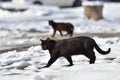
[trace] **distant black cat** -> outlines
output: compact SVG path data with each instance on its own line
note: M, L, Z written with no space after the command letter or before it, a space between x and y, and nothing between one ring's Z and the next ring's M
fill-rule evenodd
M71 57L72 55L76 55L80 54L84 55L91 60L89 62L90 64L95 63L96 58L95 54L93 50L94 48L100 53L104 55L110 53L111 49L110 47L107 51L105 51L101 50L97 44L94 39L88 37L82 36L79 37L77 37L68 39L58 40L58 41L47 38L46 40L42 40L41 38L41 45L43 50L49 50L50 56L51 56L50 60L49 60L47 65L44 67L48 67L53 63L60 57L65 57L68 61L70 64L69 66L72 66L73 64L72 58Z
M72 36L73 35L74 27L71 23L60 22L56 22L52 20L47 21L49 22L49 25L51 25L54 31L52 37L54 37L56 33L56 31L59 31L61 35L62 36L63 36L62 31L66 31L68 33L65 35L69 35Z

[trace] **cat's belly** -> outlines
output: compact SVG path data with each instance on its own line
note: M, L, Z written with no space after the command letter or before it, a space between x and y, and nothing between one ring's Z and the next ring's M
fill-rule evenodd
M75 52L71 52L72 55L78 55L86 53L83 51L77 51Z
M69 50L64 50L66 51L62 50L60 52L60 56L66 56L73 55L77 55L84 54L86 52L83 50L78 49L74 50L76 49L72 50L73 49Z

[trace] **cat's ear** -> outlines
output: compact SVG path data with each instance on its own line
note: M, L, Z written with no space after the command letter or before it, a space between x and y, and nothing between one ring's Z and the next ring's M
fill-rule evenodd
M50 21L54 21L52 20L47 20Z
M48 41L51 39L48 37L47 40Z
M41 39L40 39L41 42L45 41Z
M48 20L48 22L53 22L53 20Z

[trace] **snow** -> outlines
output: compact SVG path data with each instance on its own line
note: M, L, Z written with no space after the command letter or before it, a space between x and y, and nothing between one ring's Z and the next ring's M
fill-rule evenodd
M120 71L119 66L120 68L119 62L120 64L120 53L119 55L120 49L119 50L120 44L120 38L118 37L111 37L107 38L93 37L96 41L102 50L106 50L111 47L111 51L110 54L106 55L102 55L100 54L95 50L96 55L97 59L95 64L90 64L88 63L88 59L84 56L81 55L73 56L72 57L74 65L70 67L64 66L68 64L69 64L66 59L62 57L57 60L53 65L48 68L38 69L46 65L50 57L48 51L46 51L42 50L40 45L36 46L33 46L28 49L24 51L16 51L16 50L3 53L0 54L0 80L76 80L74 79L81 80L107 80L105 79L114 80L120 80L120 76L119 75ZM21 8L25 8L27 7L28 10L23 12L11 12L0 9L0 47L8 46L11 45L24 44L28 44L33 42L36 43L40 43L39 39L42 37L36 38L31 38L31 36L42 35L44 36L45 35L52 34L52 30L50 26L48 25L48 21L49 19L53 19L57 22L71 22L75 27L75 33L116 33L120 32L119 26L120 24L120 12L119 7L120 9L120 3L105 3L104 6L104 19L97 21L88 19L84 16L83 7L69 8L60 8L53 6L38 6L28 5L26 7L22 6L16 5L12 6L12 7ZM4 3L5 7L11 8L11 4L8 6ZM34 35L34 32L42 32L40 33Z
M96 53L97 59L95 64L89 64L87 58L81 55L72 57L74 62L74 66L70 67L68 67L64 66L68 64L67 60L63 58L59 58L51 67L42 69L38 69L38 68L46 65L49 58L49 52L47 51L43 51L41 48L41 46L37 46L29 48L27 51L18 52L16 51L7 52L3 54L0 55L0 60L1 70L0 72L1 80L14 80L18 78L21 78L18 80L23 80L27 79L31 80L68 80L81 79L86 80L90 79L95 80L107 80L105 79L113 80L113 76L114 78L114 80L118 80L120 79L119 74L120 70L119 69L120 65L119 64L120 60L120 56L119 52L120 50L119 48L120 44L120 39L118 38L102 38L94 37L94 38L98 44L99 43L101 48L104 50L105 50L110 47L112 50L110 54L106 55L102 55L97 52ZM112 44L110 43L108 42L112 42ZM27 75L27 78L26 77Z
M82 5L85 6L99 6L104 5L104 2L102 1L85 1L83 0Z

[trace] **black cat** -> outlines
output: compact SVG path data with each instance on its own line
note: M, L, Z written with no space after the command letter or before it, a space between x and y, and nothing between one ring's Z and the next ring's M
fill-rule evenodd
M95 63L96 58L95 54L93 50L94 48L100 53L104 55L110 53L111 49L110 47L107 51L105 51L101 50L97 44L94 39L88 37L82 36L78 37L68 39L58 40L58 41L47 38L46 40L42 40L41 38L41 45L43 50L49 50L50 55L51 57L46 66L44 67L48 67L53 63L60 57L65 57L68 61L70 64L69 66L72 66L73 64L73 62L71 57L72 55L76 55L80 54L84 55L91 60L88 62L91 64Z
M63 36L62 31L66 31L68 33L65 35L69 35L72 36L73 35L74 27L71 23L57 22L56 22L52 20L47 21L49 22L49 25L51 25L54 31L52 37L54 37L56 33L56 31L59 31L61 36Z

